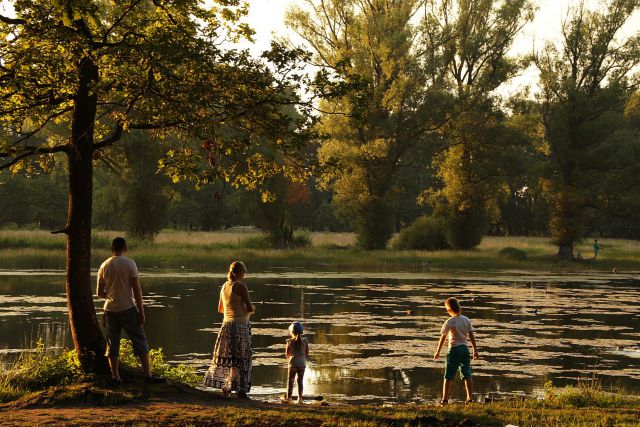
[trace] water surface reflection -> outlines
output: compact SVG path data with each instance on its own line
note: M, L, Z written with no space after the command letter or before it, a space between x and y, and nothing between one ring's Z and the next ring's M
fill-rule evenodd
M583 275L533 275L520 272L469 275L464 278L419 274L348 274L296 272L253 275L247 281L258 311L252 319L254 353L254 394L270 398L283 391L286 375L283 353L287 325L294 319L303 319L311 345L312 360L305 377L306 392L331 398L358 400L389 400L436 399L440 389L443 362L432 359L440 326L446 318L441 302L449 295L462 299L465 313L474 321L482 359L474 363L475 387L479 395L500 392L537 394L548 379L559 385L570 384L595 372L606 385L640 393L640 332L636 329L640 318L640 285L635 276ZM192 364L202 370L206 369L220 320L215 308L222 276L148 272L141 278L147 306L147 332L152 347L163 347L170 360ZM0 354L10 354L42 338L47 346L60 347L70 344L64 294L64 275L51 273L5 272L0 273ZM458 394L462 396L461 385L457 380Z

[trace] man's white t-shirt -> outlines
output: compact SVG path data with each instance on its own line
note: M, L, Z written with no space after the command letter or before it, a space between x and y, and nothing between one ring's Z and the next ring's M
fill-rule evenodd
M133 260L124 256L112 256L101 265L98 271L98 287L101 282L105 283L106 300L104 306L104 310L114 312L127 310L136 305L130 279L138 277L138 271L137 266Z
M448 334L449 349L450 348L460 345L467 345L467 338L470 332L474 332L470 321L466 316L461 315L451 317L446 321L444 323L441 330L441 335Z

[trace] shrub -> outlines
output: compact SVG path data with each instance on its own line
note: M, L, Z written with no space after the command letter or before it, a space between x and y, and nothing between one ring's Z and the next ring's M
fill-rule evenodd
M552 401L557 395L557 390L552 381L546 381L544 385L544 394L545 400L550 401Z
M312 246L312 238L311 233L307 230L296 230L293 235L293 248L306 248Z
M195 386L202 383L202 376L198 374L194 367L186 365L171 365L167 363L162 348L151 349L149 355L151 369L153 373L164 377L170 380L186 384L191 386ZM129 340L122 339L120 354L121 362L124 366L140 368L139 358L134 354L132 345Z
M24 394L24 392L8 384L0 382L0 403L10 402L19 398Z
M449 247L444 234L444 228L442 223L433 217L422 216L417 219L410 225L406 228L400 231L397 239L394 243L394 247L397 249L436 250L445 249Z
M46 349L42 340L38 340L36 350L23 353L5 370L0 371L0 403L14 400L29 392L47 389L51 387L62 386L79 382L89 379L90 377L82 372L75 350L64 350L58 353L52 349ZM186 365L178 365L174 366L167 363L162 349L151 349L149 354L151 370L155 373L173 381L193 386L199 385L203 380L194 367ZM121 362L124 368L140 367L139 360L134 354L130 341L122 339L121 344Z
M520 249L512 247L506 247L502 249L499 252L502 257L509 259L518 260L523 260L527 259L527 253L524 251Z
M83 375L75 350L67 350L57 353L51 349L45 349L43 341L39 339L35 351L22 353L0 377L0 388L9 394L22 392L30 392L45 389L49 387L69 384L78 381Z
M282 248L280 244L282 242L276 237L275 237L270 234L264 234L245 238L240 240L237 244L238 247L246 249L266 250L273 249L284 249L288 247L293 248L301 248L310 247L312 244L311 232L305 230L294 231L290 246Z

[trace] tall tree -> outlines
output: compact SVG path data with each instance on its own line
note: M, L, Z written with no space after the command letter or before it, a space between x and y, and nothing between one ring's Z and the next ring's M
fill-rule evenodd
M274 139L275 129L298 130L305 120L291 118L281 113L281 105L295 103L296 76L291 69L299 54L276 47L264 57L272 62L271 66L252 59L247 52L225 51L220 48L221 41L250 35L251 31L239 21L248 9L242 0L217 0L209 9L198 1L131 0L118 2L106 0L68 0L50 1L23 0L9 2L15 10L15 17L0 15L0 125L3 131L0 143L0 168L15 172L29 168L29 161L46 163L53 154L66 158L69 178L68 224L58 232L67 234L67 295L70 324L74 345L84 369L90 370L104 365L104 341L96 318L90 275L93 160L98 154L120 140L125 132L136 129L149 131L160 137L169 132L186 137L172 151L166 168L174 180L191 172L196 159L209 159L211 176L236 177L240 182L254 185L276 165L264 156L247 160L246 155L258 141L274 144L274 151L291 149L301 139ZM42 139L37 136L54 125L64 131ZM188 144L196 140L205 141L194 146Z
M639 0L608 0L599 10L588 11L582 3L572 10L563 24L559 42L548 42L536 56L536 64L540 72L541 93L540 97L541 119L545 129L547 172L545 187L552 209L550 229L558 247L558 256L572 258L574 242L582 237L585 215L588 209L612 209L612 200L628 185L621 182L637 179L638 174L634 170L638 157L633 148L633 141L625 130L629 125L623 114L630 90L639 83L636 67L640 64L640 36L637 32L630 37L621 39L621 29L640 5Z
M319 151L319 159L326 169L320 183L333 190L335 202L352 211L359 244L366 249L384 249L394 229L394 200L402 191L398 178L404 169L418 165L430 133L441 126L449 97L442 90L442 69L438 49L433 46L442 42L439 38L431 39L431 45L420 48L437 53L430 57L420 55L415 45L417 31L412 21L424 2L420 0L306 0L304 6L290 9L286 21L308 44L314 52L313 64L323 68L318 75L316 90L324 97L319 107L324 111L319 129L328 136Z
M530 0L515 0L506 2L494 0L460 0L452 1L428 0L425 8L427 12L423 22L426 45L435 35L447 41L441 47L447 71L447 80L456 98L451 117L443 131L444 150L435 159L436 174L440 181L440 188L431 191L430 200L437 215L448 221L449 244L454 247L468 249L478 244L484 232L490 210L496 205L506 175L515 174L512 156L522 147L512 147L519 142L505 126L505 116L500 110L500 99L494 92L521 69L523 61L508 54L516 35L533 16L533 9Z

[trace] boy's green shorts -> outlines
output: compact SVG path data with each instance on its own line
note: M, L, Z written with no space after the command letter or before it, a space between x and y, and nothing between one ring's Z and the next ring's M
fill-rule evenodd
M467 345L459 345L449 349L446 360L444 379L451 380L454 378L456 371L460 370L460 379L468 379L472 377L471 360L470 353Z

